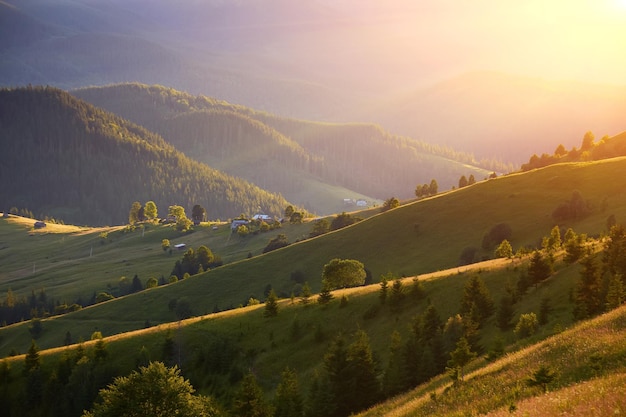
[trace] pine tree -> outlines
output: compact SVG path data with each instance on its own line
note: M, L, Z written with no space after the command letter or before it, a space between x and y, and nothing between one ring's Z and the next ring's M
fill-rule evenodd
M618 307L623 304L626 299L626 289L624 288L624 284L620 275L612 274L610 279L607 293L606 298L605 307L607 311Z
M295 372L289 368L286 368L281 375L281 381L277 387L274 402L275 412L273 417L302 417L303 413L303 400L300 391L297 376Z
M269 294L266 300L265 304L264 317L274 317L278 315L278 298L274 290L272 289Z
M386 397L392 396L400 392L405 388L404 379L404 369L402 353L402 340L399 331L394 331L391 336L389 350L389 358L383 379L383 391Z
M463 337L457 342L455 350L450 353L450 359L448 362L448 367L453 370L453 377L457 375L462 382L464 377L463 369L470 361L476 357L476 353L472 352L468 343L466 339Z
M307 282L305 282L302 288L300 298L300 302L305 305L306 305L310 302L310 298L312 294L311 291L310 287L307 280Z
M327 305L333 298L334 297L331 292L328 286L327 285L323 285L322 289L318 296L317 301L320 305Z
M350 412L362 410L375 403L380 398L380 387L378 382L376 368L368 336L363 330L358 330L355 336L354 342L349 346L347 351L348 373L350 380L349 390L353 390L350 396Z
M255 376L250 372L244 376L239 389L234 398L232 410L232 415L238 416L255 417L269 417L273 414L270 406L265 402L261 388L258 384Z
M474 304L477 310L474 310L479 314L478 321L481 324L485 319L493 314L495 310L494 304L489 291L480 277L473 274L465 285L461 302L461 314L468 315L471 311Z
M580 261L583 267L581 271L581 278L575 288L575 298L574 317L579 320L594 316L602 312L604 306L602 304L602 285L600 272L594 257L588 257Z

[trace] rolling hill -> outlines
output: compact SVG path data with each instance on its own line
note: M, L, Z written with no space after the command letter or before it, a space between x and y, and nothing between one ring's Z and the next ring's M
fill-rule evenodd
M0 198L7 212L11 207L30 210L37 216L51 216L71 223L97 225L126 223L131 204L135 201L145 202L153 199L164 214L169 205L180 205L188 209L197 203L206 208L212 218L233 218L242 213L254 213L261 209L272 215L280 215L288 203L281 196L267 192L243 180L230 176L185 157L157 135L86 103L56 88L30 88L0 89L0 137L2 149L0 156L0 177L3 183Z
M189 156L232 175L240 176L272 192L279 192L289 200L319 214L329 214L343 211L343 198L373 200L377 203L392 196L404 199L414 197L415 185L429 183L434 177L442 190L452 188L462 175L485 178L494 170L503 169L501 165L482 166L470 155L418 141L389 134L378 126L366 124L340 124L322 123L284 118L203 96L195 96L163 87L132 84L125 84L96 88L86 88L73 91L74 95L156 132L177 148Z
M0 50L0 85L51 85L66 89L126 82L167 85L182 91L211 96L292 118L338 122L350 121L380 124L387 131L477 155L475 159L494 159L518 166L531 153L552 152L560 142L571 148L590 130L600 137L621 131L625 86L563 82L474 69L490 67L480 63L460 68L450 64L463 57L450 54L451 61L426 59L432 52L430 42L416 42L400 33L417 31L423 40L450 36L444 28L466 23L440 5L415 5L405 0L397 2L398 9L372 1L358 3L316 1L299 4L282 0L229 2L213 1L179 4L163 1L113 1L100 5L87 0L57 1L28 0L0 2L4 46ZM423 17L433 12L433 19L420 26L406 20L416 10ZM392 45L402 45L404 53L394 55ZM447 24L437 25L441 16Z
M459 259L467 247L475 247L475 260L493 258L492 248L482 249L483 236L496 225L506 223L511 229L510 241L515 249L537 247L556 223L552 216L555 208L571 198L573 191L584 196L588 209L587 215L558 224L595 237L604 234L609 216L620 222L626 203L623 182L613 174L624 170L625 157L595 162L562 164L490 180L409 204L367 218L354 225L259 256L245 257L242 253L254 247L258 250L271 235L259 235L233 242L227 227L199 229L191 235L176 235L168 225L153 225L142 231L73 228L35 232L15 218L1 219L2 255L22 264L22 279L12 282L4 281L1 291L32 276L32 287L42 282L50 292L66 293L90 271L111 271L108 278L92 274L106 289L113 290L122 268L153 263L167 267L175 258L162 251L159 244L164 237L209 244L215 253L232 251L233 262L172 284L164 285L108 301L64 315L41 319L36 343L42 348L60 347L67 341L88 340L95 331L106 335L107 367L99 369L94 358L94 341L44 354L43 375L51 375L52 369L81 349L85 356L84 367L71 368L103 380L153 359L181 364L184 374L203 393L214 396L227 407L246 369L253 368L261 386L269 396L278 384L280 372L287 366L295 369L306 391L321 369L324 355L338 333L349 341L358 330L366 332L381 369L388 363L390 336L397 330L403 343L409 343L418 316L422 316L434 305L443 323L457 314L464 287L470 278L480 276L495 301L501 299L525 272L527 258L494 260L461 267ZM556 334L552 339L483 367L483 357L469 365L466 382L448 389L450 377L442 375L372 412L432 412L432 391L443 416L467 405L455 401L489 385L505 386L501 396L481 396L476 406L483 412L511 406L522 407L539 392L519 385L543 363L559 371L553 386L567 391L593 376L619 379L623 348L616 324L623 322L623 308L580 328L589 337L581 338L576 329L558 334L573 323L571 295L580 279L581 265L563 263L557 255L556 273L515 301L514 323L524 313L541 311L547 298L550 307L546 321L531 338L517 338L512 330L499 330L494 316L483 322L475 347L484 355L498 339L512 352ZM409 296L416 275L423 286L423 295L395 304L380 306L380 285L334 291L335 299L327 306L300 303L296 284L307 280L314 291L319 291L321 267L334 257L362 260L375 283L383 273L406 278L401 281ZM0 348L4 354L26 351L33 335L33 321L11 325L0 329ZM270 287L282 296L277 318L264 318L262 304L215 313L245 303L250 297L262 300ZM290 236L303 236L312 224L286 225L282 231ZM180 322L177 316L179 303L199 317ZM590 367L577 360L593 350L598 356L597 366ZM38 276L23 271L35 258L43 273ZM89 385L81 402L95 399L95 385ZM21 371L20 357L11 361L10 376ZM168 337L174 339L174 357L164 351ZM22 389L19 381L0 394L7 395ZM55 278L55 270L63 271L67 279ZM110 234L96 246L103 230ZM72 259L64 259L70 253L80 253ZM591 340L604 346L599 352Z
M262 243L253 250L249 240L231 240L226 230L211 238L211 230L193 233L196 245L207 243L216 254L235 252L229 259L234 262L171 286L165 286L52 319L49 325L55 328L86 326L81 334L86 338L95 327L108 334L140 328L148 321L154 324L171 321L174 315L167 305L171 300L186 299L194 308L194 313L200 315L246 303L250 297L262 299L268 285L284 298L299 290L296 284L308 281L313 291L319 291L322 267L333 258L357 259L364 263L374 281L389 271L398 276L410 276L455 267L465 263L493 257L493 248L482 249L483 236L499 224L508 224L512 232L510 239L514 249L540 246L541 240L556 223L551 215L559 205L570 200L575 190L587 201L590 211L587 217L567 221L561 226L574 228L576 232L596 236L606 231L607 219L612 213L618 222L626 204L626 195L620 180L615 181L614 173L623 170L626 159L618 158L594 163L557 165L521 174L510 175L402 206L398 209L376 215L347 228L300 242L260 256L246 257L247 252L259 253ZM157 227L140 234L112 234L113 243L94 250L95 256L89 257L89 249L100 239L96 234L68 239L68 244L74 241L76 255L71 263L58 264L51 256L49 246L43 246L39 257L30 256L14 269L27 272L36 257L52 278L60 273L72 282L80 281L82 275L92 267L112 274L95 274L102 291L107 291L107 285L116 287L120 276L140 272L138 265L162 265L155 269L143 269L141 279L162 275L169 276L174 260L161 252L160 243L163 238L174 239L171 229ZM23 346L30 340L26 332L14 328L15 336L9 337L5 329L4 347ZM287 233L292 242L305 236L311 226L305 223L290 232L288 228L272 233ZM39 340L42 347L54 347L61 341L52 334ZM54 246L59 239L51 236L44 239ZM0 289L4 291L16 283L6 282ZM271 236L258 235L260 242L267 242ZM36 275L30 289L38 291ZM220 241L235 245L220 248ZM54 280L45 286L52 293ZM472 260L464 259L468 251L472 253ZM141 299L141 310L137 311L137 299ZM76 272L72 274L70 264L75 264ZM20 291L28 293L28 287Z

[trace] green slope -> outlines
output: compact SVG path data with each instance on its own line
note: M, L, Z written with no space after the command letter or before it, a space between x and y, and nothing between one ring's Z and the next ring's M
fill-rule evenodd
M456 267L465 248L481 246L483 235L496 224L508 223L512 230L511 242L514 250L527 246L537 246L555 224L550 214L561 203L569 200L573 191L578 190L594 209L588 217L562 226L573 227L576 232L596 236L605 231L607 217L614 213L618 222L626 206L623 179L614 175L626 169L626 158L620 158L593 163L558 165L535 171L498 178L418 202L375 216L349 227L260 256L235 262L169 286L164 286L142 293L118 299L68 315L51 319L48 326L59 329L79 327L83 336L97 328L109 334L140 328L148 321L153 324L169 322L175 318L168 307L170 301L185 298L194 306L194 313L200 315L244 303L251 295L261 300L266 287L270 285L286 298L295 289L291 274L299 270L315 291L319 290L322 267L334 257L362 260L375 282L386 272L407 276ZM22 351L30 341L25 324L4 330L3 349L15 347ZM61 341L52 331L49 336L44 335L40 341L42 347L57 346ZM478 250L477 258L492 258L492 251ZM160 251L157 238L151 246L153 251ZM219 249L211 247L218 255Z
M267 192L245 181L208 167L185 156L155 134L99 109L56 88L25 88L0 90L0 176L3 182L0 195L4 211L14 207L31 210L36 216L49 215L71 223L97 225L126 223L131 204L135 201L155 200L163 217L169 205L180 205L189 210L194 204L201 204L208 212L210 218L231 218L243 213L251 215L260 208L269 214L280 216L288 202L279 195Z
M416 185L428 183L435 177L441 190L453 187L462 175L485 178L492 172L485 168L480 168L472 156L412 139L394 136L374 125L353 123L335 124L320 123L283 118L248 108L201 96L195 96L164 87L133 84L75 90L73 94L156 132L189 156L234 175L240 176L266 189L283 194L286 198L320 214L334 213L337 203L347 198L385 199L395 195L400 198L413 198ZM345 190L338 200L333 189Z

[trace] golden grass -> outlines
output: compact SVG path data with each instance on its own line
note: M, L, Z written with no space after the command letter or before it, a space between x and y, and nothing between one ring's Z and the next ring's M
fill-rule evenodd
M470 366L478 369L468 373L464 382L458 386L453 386L449 377L442 375L406 394L399 396L364 413L363 416L450 416L473 415L508 412L510 407L519 410L515 415L522 416L557 415L613 415L613 410L624 411L624 386L626 367L626 306L594 319L584 322L568 330L514 353L509 354L494 363L485 363L483 359L478 359ZM553 394L543 395L538 388L529 386L526 382L542 364L556 370L557 378L549 387ZM595 391L604 396L604 400L594 399L587 406L581 393ZM601 410L612 411L608 414L601 412L593 414L593 402L606 404ZM558 414L561 409L571 410L563 414ZM546 414L541 413L542 407L546 407Z

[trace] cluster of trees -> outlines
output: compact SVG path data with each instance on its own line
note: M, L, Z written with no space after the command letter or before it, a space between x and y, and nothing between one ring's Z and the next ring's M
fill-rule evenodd
M430 184L417 185L415 189L415 196L419 198L437 194L438 190L438 184L436 180L432 179L430 183Z
M204 245L201 245L195 252L193 248L188 249L180 260L177 260L171 273L170 276L174 276L179 279L183 279L188 276L194 275L222 265L222 261L219 256L215 256L211 250Z
M261 189L245 181L228 175L188 158L157 135L77 99L66 92L51 87L29 87L0 90L0 135L9 139L3 143L3 151L0 155L0 175L6 184L0 189L0 198L9 205L28 207L34 212L43 212L71 223L99 225L125 223L128 216L128 208L132 202L153 200L158 206L164 206L171 200L189 208L199 201L217 218L227 218L233 212L252 212L260 206L277 215L288 203L284 198ZM56 172L53 179L49 172Z
M458 183L458 188L462 188L468 186L468 185L472 185L476 182L475 178L473 174L470 174L469 178L464 175L461 176Z
M587 131L583 137L580 148L574 147L568 152L563 145L559 144L552 155L544 153L539 157L534 153L530 158L528 163L522 165L522 171L526 171L562 162L571 162L592 161L605 159L622 156L626 156L626 138L619 136L610 137L607 135L603 136L599 142L595 142L595 136L591 131Z
M69 312L78 310L90 304L93 304L93 300L85 300L79 299L71 304L55 300L47 295L43 288L37 294L33 289L28 297L23 296L19 298L9 287L5 298L0 303L0 324L4 326L30 319L43 318L54 315L64 314ZM32 334L33 338L39 337L40 331L35 330Z

